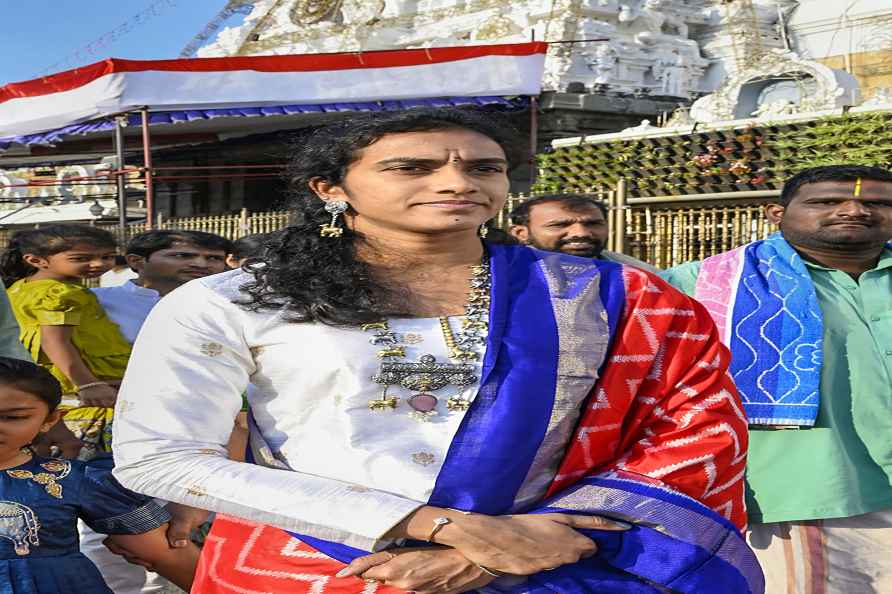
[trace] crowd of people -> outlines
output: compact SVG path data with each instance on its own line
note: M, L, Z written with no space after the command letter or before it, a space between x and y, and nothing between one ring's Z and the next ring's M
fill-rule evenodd
M4 307L4 356L33 361L56 379L60 400L50 403L48 414L60 415L62 422L48 424L38 440L31 439L19 445L32 445L33 453L44 458L52 455L94 463L95 459L110 463L113 411L118 388L129 360L131 347L150 310L168 293L188 281L227 270L226 260L247 245L259 250L257 236L249 236L235 243L219 236L204 232L156 230L138 234L127 243L124 256L118 256L115 237L96 227L77 225L54 225L16 233L4 252L0 267L10 307ZM136 559L113 540L104 544L106 531L94 530L94 524L86 520L78 523L74 544L80 532L80 551L101 570L103 580L115 593L162 592L169 590L169 582L126 558ZM173 580L184 587L190 585L197 552L188 540L193 526L207 518L208 513L170 505L164 513L173 512L165 540L171 547L184 549L179 557L185 564ZM118 258L123 258L132 274L112 277L111 285L88 290L81 281L100 277L109 285L109 273ZM247 428L244 418L237 418L231 439L234 458L243 458ZM77 564L60 568L64 580L77 579ZM107 591L92 583L79 586L78 592ZM44 525L44 531L63 531L65 526ZM152 557L141 554L142 563L156 565ZM108 511L111 515L122 508L112 506Z
M511 228L499 236L486 225L506 204L509 169L525 160L512 129L494 114L468 109L414 109L358 115L319 127L296 147L290 171L296 217L284 231L235 241L196 231L155 230L136 235L120 250L108 232L82 225L53 225L16 233L0 260L7 299L0 300L0 580L12 594L267 593L387 593L878 594L892 591L892 217L892 172L856 165L818 167L793 175L766 214L781 230L767 239L665 271L607 249L607 207L585 194L547 194L523 202L511 214ZM102 276L120 284L87 289L81 281ZM108 275L118 257L133 276Z

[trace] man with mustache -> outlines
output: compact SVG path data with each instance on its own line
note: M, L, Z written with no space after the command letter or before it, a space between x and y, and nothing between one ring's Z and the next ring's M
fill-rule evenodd
M723 341L732 351L731 373L741 393L750 425L750 446L747 470L750 541L766 573L767 591L801 594L876 594L892 591L892 414L892 249L892 171L856 165L835 165L804 170L787 181L778 202L765 207L768 219L780 225L780 233L702 261L684 264L663 273L664 279L703 302L716 322Z
M164 296L188 281L227 271L225 260L233 245L228 239L214 234L197 231L169 230L152 230L134 236L128 243L125 256L129 267L137 273L137 277L120 285L92 289L111 320L119 326L124 336L132 345L149 313ZM161 577L108 551L102 543L104 537L81 524L81 551L97 565L110 587L118 594L165 594L169 587ZM172 547L186 541L193 528L206 520L208 512L168 503L168 510L173 516L167 535Z
M514 208L510 214L511 223L510 234L521 243L546 251L561 252L571 255L617 262L651 272L657 272L656 268L646 263L626 255L604 249L608 238L607 205L587 194L559 193L540 195L525 201Z

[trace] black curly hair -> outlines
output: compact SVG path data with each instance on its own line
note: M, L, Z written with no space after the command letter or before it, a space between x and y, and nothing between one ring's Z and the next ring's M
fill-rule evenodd
M232 247L229 253L237 260L241 260L251 258L259 258L263 253L265 249L266 243L274 237L274 233L257 233L244 236L232 242Z
M51 412L57 408L61 401L62 395L62 389L58 381L49 371L29 361L0 356L0 385L8 385L32 394L45 402Z
M384 297L389 293L375 281L368 266L356 257L356 245L363 237L349 229L344 229L343 236L336 240L320 237L318 228L330 220L323 203L310 189L308 183L316 177L335 185L342 182L350 165L360 157L361 150L389 134L455 129L467 129L491 138L501 146L511 168L525 160L525 147L513 126L501 114L475 109L453 108L419 108L396 112L376 112L360 114L321 127L304 136L296 144L289 170L289 179L295 214L291 225L267 242L264 261L245 265L255 279L243 287L249 297L239 303L252 310L285 309L292 322L317 322L335 326L355 326L379 320L384 317L408 315Z
M114 235L103 229L91 226L78 224L52 224L37 229L17 231L12 237L5 251L0 256L0 275L5 286L9 286L16 281L34 274L37 270L24 260L24 254L46 257L69 250L78 245L87 245L114 249L118 246Z
M218 250L228 253L232 250L233 242L219 235L200 231L188 230L178 230L156 229L135 235L129 240L125 249L126 253L138 255L148 260L155 252L172 248L175 243L184 243L210 250Z

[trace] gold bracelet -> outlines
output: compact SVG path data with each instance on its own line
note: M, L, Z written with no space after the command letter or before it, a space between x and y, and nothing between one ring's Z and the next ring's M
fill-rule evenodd
M95 381L97 382L92 382L82 385L76 386L76 391L80 392L87 389L99 386L110 386L108 382L102 381Z

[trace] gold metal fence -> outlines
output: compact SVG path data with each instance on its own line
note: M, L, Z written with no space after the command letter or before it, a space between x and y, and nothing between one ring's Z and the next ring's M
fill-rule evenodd
M702 206L679 209L672 208L630 207L626 216L626 243L624 253L652 264L659 268L668 268L682 263L705 258L765 237L777 229L764 218L762 205L755 204L743 206Z
M286 226L291 215L291 211L276 211L249 213L246 209L242 209L239 213L230 215L222 215L168 219L158 218L156 228L163 229L175 229L201 231L217 234L232 240L238 239L247 235L276 231Z
M767 221L763 207L777 198L779 191L771 190L686 195L676 196L630 198L626 196L625 185L621 180L611 198L611 241L610 248L632 256L661 268L668 268L682 263L705 258L765 237L777 230L777 226Z
M283 228L287 225L292 213L288 211L250 212L244 209L238 213L232 214L197 217L187 217L166 219L158 215L154 229L186 230L202 231L217 234L232 240L238 239L250 234L271 232ZM95 226L108 230L117 236L123 245L129 237L147 230L144 223L127 225L126 237L121 237L121 231L119 225L99 223ZM0 247L7 245L10 238L15 229L0 229Z

